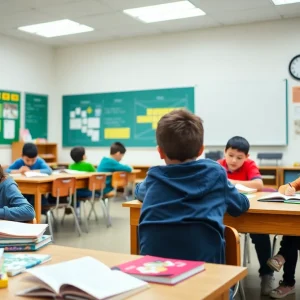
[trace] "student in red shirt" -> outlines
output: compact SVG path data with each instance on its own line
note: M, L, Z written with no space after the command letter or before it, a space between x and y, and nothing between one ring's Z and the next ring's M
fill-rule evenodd
M241 184L250 188L257 189L259 192L263 187L263 183L260 172L254 161L248 159L250 146L248 142L245 138L239 136L235 136L228 141L225 150L225 158L218 161L225 169L229 180L233 185L237 184ZM260 265L259 274L261 278L261 295L269 295L273 288L274 278L272 269L267 265L268 257L271 253L271 243L269 235L265 234L249 234L255 247Z

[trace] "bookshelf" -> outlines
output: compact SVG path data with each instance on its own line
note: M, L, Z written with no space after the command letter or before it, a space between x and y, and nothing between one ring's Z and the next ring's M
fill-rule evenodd
M57 151L57 144L55 143L38 143L36 145L38 149L38 156L42 158L49 164L56 164L58 160ZM22 156L22 149L25 143L23 142L13 142L12 145L12 161L14 161Z

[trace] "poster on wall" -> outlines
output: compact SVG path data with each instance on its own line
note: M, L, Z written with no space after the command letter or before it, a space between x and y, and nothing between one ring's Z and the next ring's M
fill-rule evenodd
M28 129L33 139L41 138L47 139L48 135L48 95L44 95L29 93L25 93L25 128Z
M0 144L10 144L15 141L19 141L20 117L20 111L21 95L19 92L0 90Z

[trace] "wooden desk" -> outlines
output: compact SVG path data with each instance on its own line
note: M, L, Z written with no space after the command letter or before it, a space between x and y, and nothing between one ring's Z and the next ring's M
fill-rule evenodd
M88 181L90 176L94 174L100 174L111 175L111 173L95 173L73 174L66 174L62 173L60 174L52 175L45 177L35 177L29 178L24 176L18 177L14 177L14 179L17 183L20 190L23 194L29 194L34 195L34 208L35 210L37 223L41 223L41 198L43 194L50 193L52 192L52 184L55 179L63 177L76 177L76 189L85 188L88 186Z
M206 270L174 286L161 285L157 284L150 284L150 288L143 291L127 299L160 300L177 300L187 299L191 300L195 299L200 300L225 300L229 299L229 289L239 281L243 279L247 274L247 269L242 267L229 266L225 265L207 264L205 266ZM48 254L52 255L52 260L45 264L51 264L78 258L85 256L91 256L111 267L137 258L138 257L126 254L103 252L93 250L73 248L50 245L40 250L38 254ZM9 278L9 284L8 288L0 289L0 299L10 300L21 299L14 294L33 285L22 280L27 274L22 274ZM27 297L22 299L36 300L36 298Z
M113 173L101 172L89 172L91 173L77 174L66 174L64 173L52 175L45 177L35 177L29 178L24 176L18 177L13 177L17 183L20 190L23 194L29 194L34 195L34 208L35 210L37 223L40 223L41 219L41 198L43 194L50 193L52 192L52 182L57 178L61 178L62 176L67 177L76 177L76 189L84 188L88 188L88 181L90 176L94 174L103 174L108 176ZM136 174L140 173L140 170L133 170L130 176L129 181L134 183Z
M231 226L238 230L239 232L272 234L291 235L300 236L300 205L280 203L269 203L256 201L261 197L268 193L256 193L256 197L249 199L250 203L250 208L248 212L238 217L232 217L226 214L224 218L224 224ZM138 254L139 252L137 233L139 223L140 211L142 204L141 202L136 200L123 203L123 207L130 207L130 230L131 250L131 254Z

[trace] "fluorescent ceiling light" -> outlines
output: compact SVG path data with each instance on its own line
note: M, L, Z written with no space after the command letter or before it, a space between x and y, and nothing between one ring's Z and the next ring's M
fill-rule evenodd
M296 3L300 3L300 0L272 0L275 5L283 5Z
M200 9L194 6L191 2L187 1L179 1L165 4L150 6L131 9L123 10L124 13L130 16L146 23L150 23L171 20L186 18L200 16L207 14Z
M38 35L49 38L54 37L74 34L86 32L93 31L94 29L88 26L80 24L76 22L67 19L63 19L63 20L32 25L19 27L18 29L29 33Z

